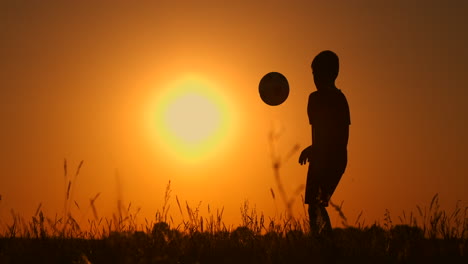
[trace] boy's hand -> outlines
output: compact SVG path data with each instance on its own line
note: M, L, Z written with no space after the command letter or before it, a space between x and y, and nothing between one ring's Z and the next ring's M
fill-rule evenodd
M312 155L312 146L309 146L305 148L300 155L299 159L299 163L302 165L306 164L306 163L311 161Z

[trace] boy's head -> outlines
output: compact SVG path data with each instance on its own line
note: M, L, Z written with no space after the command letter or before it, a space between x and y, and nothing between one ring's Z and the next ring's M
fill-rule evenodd
M314 78L314 81L318 90L323 89L330 88L330 86L334 86L334 83L338 75L339 69L339 59L337 55L333 52L328 50L326 50L319 53L313 60L311 66Z

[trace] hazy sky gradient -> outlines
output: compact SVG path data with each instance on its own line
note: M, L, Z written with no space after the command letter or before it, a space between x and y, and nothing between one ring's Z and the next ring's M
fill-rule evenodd
M0 221L6 221L11 207L26 216L33 214L39 202L50 216L62 210L64 193L63 158L68 159L70 171L85 159L75 190L75 200L85 205L96 193L102 192L96 206L104 217L114 211L117 198L116 170L120 178L123 200L142 207L142 217L152 218L162 203L165 186L170 179L174 195L193 206L202 200L202 206L225 207L226 222L236 224L240 221L239 207L245 199L269 216L282 211L282 203L271 198L270 187L276 190L271 164L268 135L271 130L282 131L276 148L286 154L296 143L304 147L312 142L306 111L308 94L315 90L310 68L313 57L322 50L331 49L339 55L341 62L337 85L347 96L351 111L351 120L348 168L332 200L339 202L345 200L344 209L352 221L362 209L367 222L381 219L387 207L396 215L417 205L427 205L434 194L439 193L444 206L451 209L459 199L467 206L468 141L467 110L468 86L468 34L468 1L296 1L234 1L230 3L215 1L155 1L151 4L143 3L109 4L40 1L1 1L0 6L0 196ZM180 162L157 143L158 133L148 122L160 92L188 73L194 73L215 84L216 92L224 99L233 116L232 130L221 147L215 148L205 160L196 164ZM271 71L279 71L288 78L291 90L288 100L280 106L270 107L262 102L258 94L258 83L263 75ZM305 181L307 167L297 164L297 153L282 166L281 174L289 194ZM173 198L171 215L180 216ZM338 221L336 215L332 214L332 225Z

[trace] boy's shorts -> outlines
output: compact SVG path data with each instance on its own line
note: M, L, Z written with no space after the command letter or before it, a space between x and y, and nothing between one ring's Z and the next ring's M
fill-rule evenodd
M306 184L305 200L305 204L314 204L318 203L325 207L327 207L330 199L336 188L345 170L346 166L346 161L334 164L328 164L324 166L325 164L317 162L312 161L309 165Z

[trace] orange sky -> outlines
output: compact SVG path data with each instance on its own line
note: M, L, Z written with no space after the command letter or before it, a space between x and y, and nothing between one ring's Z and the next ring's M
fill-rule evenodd
M179 217L174 195L195 207L201 200L203 213L208 203L213 208L225 207L225 223L238 224L240 220L239 208L245 199L266 215L273 216L284 209L281 202L272 200L270 186L276 190L271 163L268 135L271 130L282 131L276 148L286 154L296 143L305 148L310 142L310 131L306 111L308 94L315 90L309 63L318 52L329 48L339 55L341 63L337 85L347 96L351 111L351 120L348 168L332 199L337 202L344 201L344 211L353 221L362 209L367 223L382 219L386 208L397 216L404 210L414 210L416 205L427 205L434 194L439 193L443 207L451 209L459 199L466 207L468 199L467 188L468 157L463 153L468 147L466 119L468 40L466 32L468 5L465 1L394 1L389 3L370 1L341 1L337 4L320 1L236 1L232 3L163 1L151 4L127 4L63 3L3 1L0 5L0 119L2 123L0 131L0 222L9 221L11 208L25 216L32 215L40 202L45 212L51 215L62 211L64 194L63 159L67 158L70 171L83 159L84 164L75 186L74 199L85 206L96 193L102 193L96 203L101 216L106 216L115 211L117 196L116 170L119 175L123 201L142 208L141 216L151 219L162 204L165 187L170 179L172 185L171 216ZM176 82L193 73L212 85L213 91L229 112L229 130L216 145L195 162L179 157L168 149L158 130L147 120L156 112L159 98ZM281 106L271 107L262 102L258 94L258 83L263 75L271 71L279 71L287 77L291 88L289 98ZM298 152L281 169L282 178L289 195L305 181L307 167L297 164ZM336 214L332 213L332 225L338 222Z

